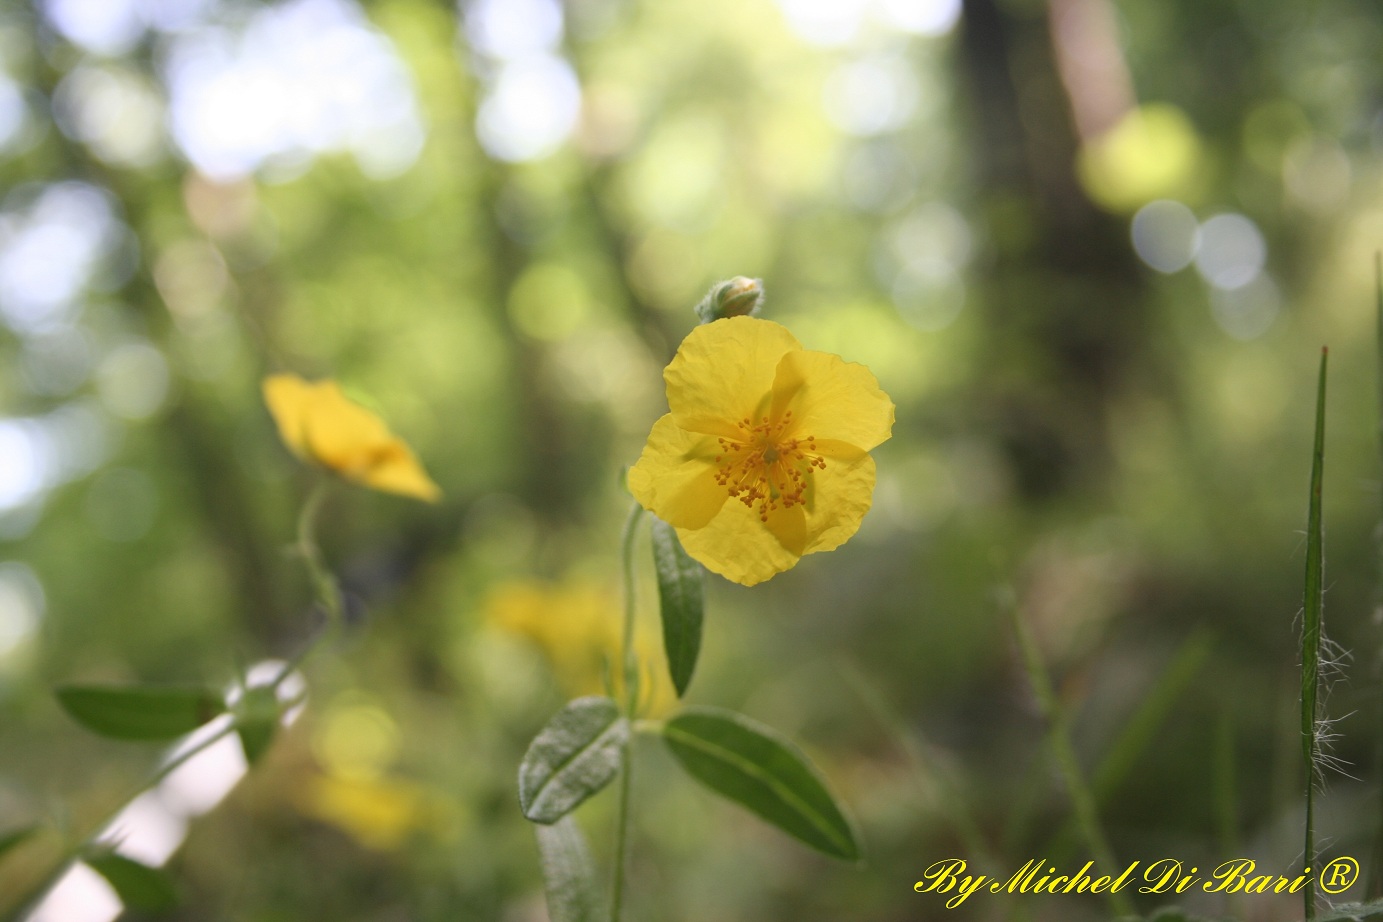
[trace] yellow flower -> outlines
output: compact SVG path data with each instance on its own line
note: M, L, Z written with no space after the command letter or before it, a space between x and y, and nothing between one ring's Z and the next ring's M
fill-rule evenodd
M670 411L654 424L640 459L628 475L629 488L639 503L676 528L686 552L711 570L743 585L753 585L793 566L805 554L834 549L854 535L871 504L876 466L867 452L890 437L895 408L867 368L826 353L806 350L783 326L752 317L735 317L699 326L688 335L664 373Z
M505 632L525 638L539 648L563 690L572 697L610 692L618 701L624 697L623 673L618 664L620 636L617 596L595 585L575 580L553 584L516 580L501 583L490 590L484 602L485 618L493 626ZM640 682L641 713L655 718L671 710L677 699L666 668L662 664L663 653L650 638L649 632L638 631L634 647L642 668Z
M344 395L335 381L309 382L290 373L268 376L262 383L263 395L285 443L299 457L316 463L351 481L376 489L434 502L440 497L440 490L423 469L408 445L392 434L382 420Z
M296 805L305 815L335 826L348 833L365 847L378 851L390 851L402 847L413 834L426 831L441 832L453 811L447 802L426 788L404 779L347 777L324 774L310 776L305 787L297 794Z

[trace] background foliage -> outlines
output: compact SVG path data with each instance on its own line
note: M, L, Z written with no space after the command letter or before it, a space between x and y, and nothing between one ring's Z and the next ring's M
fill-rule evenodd
M1377 463L1372 268L1383 237L1383 10L1367 2L1072 0L751 0L476 0L459 10L439 1L49 0L0 8L0 832L41 819L51 827L0 865L0 905L57 854L58 831L102 816L147 769L156 751L90 738L60 712L51 689L73 680L231 681L240 665L292 655L313 623L305 577L284 552L309 478L277 441L257 386L273 370L336 377L411 442L447 495L437 507L343 489L324 511L324 548L347 588L354 627L338 652L312 663L308 706L267 757L208 815L234 764L161 813L186 919L543 919L538 851L517 803L515 769L530 737L568 698L597 691L617 622L615 542L625 501L618 482L664 404L659 371L695 320L689 308L717 278L763 277L768 309L805 344L868 364L899 407L895 437L879 449L875 507L855 541L751 591L713 580L694 703L728 706L782 729L806 748L856 815L868 855L861 867L831 863L695 787L650 743L636 815L631 918L913 920L941 910L911 889L926 864L983 847L1006 874L1031 857L1083 861L998 594L1012 592L1054 675L1118 858L1211 864L1242 853L1283 874L1299 859L1300 787L1294 670L1315 365L1321 343L1333 351L1326 481L1326 629L1347 655L1327 706L1340 735L1316 821L1329 852L1369 859L1378 811ZM1100 902L1043 898L1023 908L976 897L955 917L1103 918ZM601 858L609 853L610 804L598 797L580 812ZM1196 909L1295 919L1292 899ZM656 656L657 628L648 605L640 644Z

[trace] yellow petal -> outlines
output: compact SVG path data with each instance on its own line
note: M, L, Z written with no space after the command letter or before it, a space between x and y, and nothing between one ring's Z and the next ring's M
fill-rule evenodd
M308 382L295 376L283 374L267 377L263 384L264 396L284 441L295 454L319 464L348 479L376 489L430 501L440 498L440 489L428 476L406 443L394 436L379 417L347 398L334 381Z
M334 381L326 380L315 385L315 394L308 406L303 422L304 435L310 457L339 473L348 474L368 469L392 450L395 439L381 420L376 415L348 399Z
M735 424L747 417L759 418L769 412L769 397L779 360L786 354L803 349L800 344L782 325L756 318L740 316L697 326L684 340L664 373L671 412L680 427L689 431L737 438L739 434Z
M796 565L799 556L786 548L759 518L759 513L738 501L725 503L719 512L705 527L697 529L677 528L678 535L687 553L712 571L734 582L750 587Z
M292 452L302 458L309 458L305 437L305 420L316 400L316 386L294 375L288 374L277 374L265 378L262 384L262 393L283 441Z
M787 410L793 413L792 434L798 437L809 435L819 440L838 440L868 451L889 438L895 415L894 405L880 387L874 375L864 365L846 362L838 356L823 352L801 350L786 353L777 364L773 388L773 419L778 421Z
M681 429L670 412L655 423L639 460L628 474L628 486L640 504L671 525L683 528L702 528L714 518L729 497L728 489L715 481L715 459L720 449L714 437Z
M441 497L441 490L427 474L410 449L401 440L395 440L390 450L358 478L361 483L374 489L411 497L430 502L437 502Z
M827 461L825 468L811 471L812 482L805 497L805 554L833 550L854 535L871 506L876 474L875 462L868 453L847 443L833 440L817 440L818 453Z

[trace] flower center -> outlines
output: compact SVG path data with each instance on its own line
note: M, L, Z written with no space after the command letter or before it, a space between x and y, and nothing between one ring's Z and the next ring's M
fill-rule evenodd
M814 436L793 437L792 413L789 409L776 424L764 416L757 425L748 417L736 424L740 434L737 438L718 438L722 453L716 456L716 480L734 497L751 509L757 509L761 521L767 521L769 513L779 507L789 508L803 503L812 469L825 469L826 462L818 453Z

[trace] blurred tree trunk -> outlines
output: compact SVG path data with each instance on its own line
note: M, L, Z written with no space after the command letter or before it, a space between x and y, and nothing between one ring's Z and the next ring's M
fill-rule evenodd
M979 212L990 247L979 299L989 325L980 367L994 369L991 379L982 383L981 404L987 407L1020 495L1030 501L1057 497L1099 481L1108 464L1107 408L1147 343L1145 309L1140 296L1138 274L1124 222L1095 208L1076 178L1077 139L1068 98L1057 71L1047 4L1007 0L964 0L960 50L961 79L968 88Z

